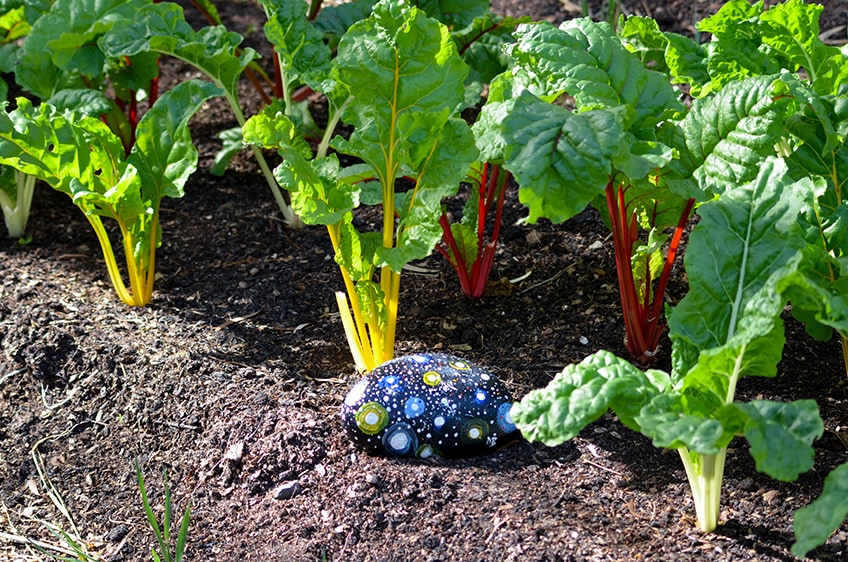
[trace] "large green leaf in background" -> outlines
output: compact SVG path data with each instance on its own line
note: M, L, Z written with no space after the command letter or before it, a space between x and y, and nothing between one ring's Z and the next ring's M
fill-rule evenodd
M505 166L516 178L520 186L519 199L529 210L528 221L533 222L542 216L556 223L561 222L577 214L602 192L609 180L612 170L611 161L618 152L624 133L625 108L601 109L575 114L563 108L547 103L525 91L502 123L502 134L505 140Z
M252 48L243 48L237 56L236 49L242 40L241 36L220 26L205 27L196 33L185 20L182 7L167 2L144 6L117 30L110 30L97 43L109 57L129 56L148 51L170 55L187 62L203 71L228 93L233 99L237 99L239 79L243 70L257 55Z
M331 49L323 42L323 33L317 25L307 19L308 4L302 0L260 0L269 16L264 28L265 37L274 44L275 51L279 56L282 69L287 73L286 81L305 81L315 90L327 93L330 88L328 84L320 85L330 73L331 59Z
M628 126L636 130L652 128L662 119L682 109L678 93L670 85L666 75L644 67L639 59L626 49L607 22L598 23L586 18L565 21L558 29L546 22L521 25L515 31L516 43L509 51L517 68L530 73L545 89L546 94L552 99L565 92L573 97L578 111L627 105L636 112Z
M744 184L756 177L763 159L774 154L774 145L781 139L783 132L783 111L792 100L787 94L786 85L776 76L758 76L730 84L716 94L706 98L695 100L690 111L680 122L669 125L660 135L660 140L678 151L679 155L670 165L674 173L666 179L683 192L702 191L720 193L732 186Z
M15 73L17 84L45 100L58 91L69 87L81 88L102 82L103 72L118 73L121 77L119 88L144 89L158 72L155 62L155 55L143 53L128 66L107 68L107 59L116 56L103 53L97 44L97 39L112 29L116 22L131 20L140 9L149 4L151 0L56 0L49 12L37 20L22 47ZM83 82L82 77L88 78L89 82Z

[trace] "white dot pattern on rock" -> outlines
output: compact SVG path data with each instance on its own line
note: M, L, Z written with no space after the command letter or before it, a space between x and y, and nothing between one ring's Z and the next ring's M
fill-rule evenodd
M344 430L356 444L372 452L393 456L429 458L434 456L449 457L462 457L490 452L517 438L518 434L510 415L512 399L508 390L496 376L463 359L448 354L417 354L393 359L376 368L352 387L344 401L341 416Z

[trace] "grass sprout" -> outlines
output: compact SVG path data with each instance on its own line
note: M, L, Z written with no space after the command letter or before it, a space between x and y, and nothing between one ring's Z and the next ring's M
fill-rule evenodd
M136 472L143 505L148 522L153 531L159 547L159 553L152 549L151 554L154 562L181 562L186 544L190 521L190 502L182 517L175 544L172 551L171 523L173 512L173 505L171 501L171 492L167 472L163 470L164 496L164 511L161 526L150 504L144 479L139 463L135 461Z

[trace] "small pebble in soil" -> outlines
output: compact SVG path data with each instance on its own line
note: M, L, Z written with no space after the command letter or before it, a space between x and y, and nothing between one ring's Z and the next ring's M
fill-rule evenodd
M354 443L373 453L402 457L465 457L491 452L512 441L519 436L510 416L512 398L506 386L493 374L481 367L458 357L445 354L418 354L393 359L374 369L351 389L344 401L341 414L343 427Z
M274 499L283 500L290 499L302 491L302 487L298 481L291 481L290 482L286 482L277 487L273 494Z

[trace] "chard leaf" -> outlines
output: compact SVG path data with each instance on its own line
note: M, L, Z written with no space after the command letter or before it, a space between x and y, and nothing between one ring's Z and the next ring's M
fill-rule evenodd
M848 57L843 57L837 47L829 46L822 42L819 36L819 18L825 6L818 4L808 4L801 0L788 0L774 6L760 15L760 20L764 25L760 26L762 42L794 63L793 71L799 67L804 68L815 90L823 94L836 93L836 88L848 78Z
M780 140L783 129L781 116L786 106L791 101L788 96L777 95L783 90L783 83L773 76L760 76L732 83L713 96L695 100L690 112L675 126L666 128L660 136L660 140L678 151L680 156L669 165L675 174L668 178L669 184L688 193L695 189L720 193L731 186L743 184L756 177L763 159L774 153L774 145Z
M747 417L744 429L744 434L750 445L750 454L756 460L756 469L782 481L793 481L801 474L812 468L814 453L811 443L823 434L823 423L817 406L814 400L800 400L789 403L756 400L749 403L736 405Z
M531 441L538 441L550 446L558 445L575 436L587 425L611 409L617 414L623 423L632 429L639 431L640 427L635 418L643 407L670 387L668 376L660 371L651 370L644 372L628 362L606 351L599 351L578 364L569 365L544 388L531 391L518 403L513 405L511 416L524 437Z
M489 7L489 0L421 0L416 4L431 17L436 19L445 24L446 27L454 29L460 29L470 25L474 18L482 16Z
M442 236L438 223L441 199L455 193L468 168L479 157L470 128L455 114L465 98L463 82L469 69L461 60L446 28L416 8L384 0L375 6L373 17L353 25L341 40L337 59L340 79L354 94L342 117L356 128L348 141L337 137L331 145L338 150L359 158L371 167L382 188L382 202L388 214L392 208L400 217L395 236L383 231L383 245L375 256L378 266L388 266L399 274L404 263L427 255ZM416 183L413 192L406 195L395 194L395 180L403 173Z
M683 109L677 93L670 85L666 76L662 73L646 69L639 60L623 46L607 22L596 23L587 18L566 21L558 29L546 22L522 25L515 30L516 42L509 52L516 67L526 70L541 84L545 84L546 93L554 97L566 92L573 97L579 110L614 107L625 104L635 110L632 128L637 129L650 129L671 112Z
M371 13L376 0L356 0L335 5L324 5L313 22L321 30L324 37L328 39L328 45L333 51L337 48L339 40L353 24L368 17Z
M581 212L605 187L612 170L611 161L619 152L623 136L624 108L595 110L577 114L543 101L525 91L504 121L502 133L505 140L505 166L516 178L520 186L518 199L529 208L528 221L532 223L544 216L557 224Z
M639 57L643 65L652 70L669 74L674 83L690 84L690 94L694 97L699 97L702 87L710 81L706 60L707 52L703 47L687 37L673 33L661 31L656 20L647 17L631 16L626 19L625 24L619 32L619 36L627 49Z
M266 38L273 43L280 60L281 67L289 74L288 80L295 82L302 80L318 91L326 93L333 88L331 83L322 83L331 72L331 49L324 43L322 31L312 22L307 19L308 3L301 0L260 0L269 17L264 27Z
M636 417L636 421L639 425L643 434L650 437L654 446L672 449L684 447L690 451L704 455L714 455L727 446L735 435L743 427L743 421L734 405L726 406L709 394L688 391L684 393L670 393L659 395L643 407Z
M65 89L58 92L45 102L54 107L59 111L76 111L83 115L94 117L98 117L111 111L115 103L108 99L104 93L98 90L86 89Z
M70 114L61 113L48 104L41 104L36 110L27 98L17 98L17 107L13 112L0 112L0 162L40 179L56 189L70 196L72 191L70 183L73 178L103 193L116 184L123 174L126 166L123 157L112 157L123 154L123 148L119 140L101 120L89 117L76 118Z
M213 165L209 168L209 172L214 175L223 176L232 158L241 150L245 148L245 144L242 133L242 127L238 126L220 131L216 136L222 143L222 148L216 153L213 161Z
M118 27L110 30L97 41L99 46L108 57L132 56L147 51L170 55L185 61L204 72L233 98L237 100L238 82L242 72L257 55L252 48L243 48L238 56L234 52L243 39L237 33L227 31L223 26L205 27L196 33L185 20L182 8L176 4L167 2L145 5Z
M493 101L490 90L490 99L482 108L480 113L472 128L475 138L475 142L482 160L493 163L502 163L507 143L503 129L504 120L511 114L516 100L502 101Z
M848 515L848 463L844 463L833 470L826 477L822 494L811 504L796 511L793 527L796 540L791 549L793 554L801 559L812 549L826 541L830 534L838 528Z
M428 145L422 143L409 153L409 160L416 172L417 184L414 190L395 195L395 208L399 219L396 246L390 249L379 248L377 252L378 266L387 265L398 273L404 264L427 256L441 239L442 231L439 221L442 199L456 194L459 183L464 177L471 164L478 156L470 128L460 119L451 119L439 130L432 130L427 134L436 136L438 142L426 152L413 153ZM414 115L417 120L419 114L407 114L401 117L401 123L407 115Z
M277 179L292 195L292 208L304 223L330 225L342 221L343 217L359 204L359 190L341 180L341 173L337 156L333 154L326 158L313 160L311 148L299 133L295 124L273 104L265 108L246 122L242 130L245 142L275 149L284 157L283 163L274 170Z
M504 53L504 48L514 40L512 33L516 26L521 23L529 23L532 19L528 17L515 18L498 16L488 13L474 19L463 28L451 33L453 38L457 45L458 51L471 70L467 82L478 82L486 84L490 83L493 78L506 70L509 65L508 60Z
M340 229L340 246L335 257L335 261L346 270L357 284L364 284L368 287L363 290L356 289L360 296L373 296L378 297L381 304L384 300L384 295L380 287L371 281L375 270L374 261L374 254L376 250L382 243L380 234L376 232L361 233L352 225L353 213L345 213Z
M136 168L141 179L145 198L152 202L157 202L163 197L179 198L183 196L183 187L189 176L196 170L198 153L192 141L188 125L190 119L201 107L206 100L223 94L222 88L196 79L181 83L161 96L138 122L137 139L127 160Z
M848 334L848 275L842 263L820 248L809 245L805 252L805 258L800 270L782 282L781 288L786 294L792 304L792 313L795 318L804 323L807 331L815 338L821 341L827 341L832 337L834 329L844 335ZM843 209L843 219L848 219L848 209Z
M469 275L479 254L479 246L476 228L465 223L466 217L467 216L463 215L462 222L450 224L451 231L457 246L459 260L466 265ZM452 254L449 261L456 267Z
M684 263L690 280L690 290L669 316L670 336L676 346L690 346L701 351L701 357L691 372L686 367L678 374L686 376L684 386L700 384L716 393L723 401L730 402L736 385L732 378L751 374L773 377L782 347L782 323L778 321L786 300L776 290L777 281L797 269L803 244L796 218L800 209L803 190L810 187L809 181L793 182L783 161L772 158L765 161L755 180L728 191L719 199L702 205L699 209L700 221L691 234Z

